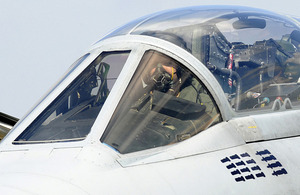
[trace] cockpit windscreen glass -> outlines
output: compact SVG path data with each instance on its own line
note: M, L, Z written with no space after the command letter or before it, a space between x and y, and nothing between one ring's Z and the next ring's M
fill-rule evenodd
M129 51L122 51L118 52L103 52L52 102L36 119L13 143L16 144L40 143L61 142L79 140L83 140L89 132L96 118L111 90L129 55Z
M195 135L222 120L218 109L210 94L206 88L196 76L177 61L157 51L149 50L144 55L134 75L108 125L101 139L101 141L109 145L120 153L128 153L172 144L183 141Z
M299 108L300 98L300 28L300 24L292 19L262 10L239 7L235 8L221 7L204 7L204 8L187 9L174 12L168 12L148 19L138 25L132 30L131 34L150 36L168 41L184 49L190 53L205 65L213 74L221 86L227 99L233 110L238 111L244 111L267 110L271 111L282 110L293 108Z

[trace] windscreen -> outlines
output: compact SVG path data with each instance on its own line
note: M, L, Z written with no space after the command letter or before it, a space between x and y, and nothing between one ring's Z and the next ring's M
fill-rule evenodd
M103 52L55 99L13 143L16 144L40 143L59 142L82 140L88 135L95 120L110 92L129 55L129 51L123 51L121 52Z
M218 109L209 92L199 79L190 71L177 61L161 53L149 49L144 55L134 75L108 125L101 139L101 141L109 145L120 153L128 153L177 143L185 140L195 135L222 120Z

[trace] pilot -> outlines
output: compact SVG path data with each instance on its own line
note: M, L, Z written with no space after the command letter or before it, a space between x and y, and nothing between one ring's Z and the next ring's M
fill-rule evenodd
M150 71L148 77L148 83L153 90L157 90L192 102L201 104L206 106L206 112L209 114L215 115L216 113L215 107L210 97L199 81L190 73L186 71L177 64L171 61L169 62L161 63L157 63Z

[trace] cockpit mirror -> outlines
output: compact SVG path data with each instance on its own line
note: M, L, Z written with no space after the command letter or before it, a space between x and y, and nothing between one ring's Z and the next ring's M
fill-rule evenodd
M244 19L240 19L234 22L233 23L232 25L234 29L240 29L255 28L264 29L266 26L266 20L262 19L258 19L250 18L252 19L246 18L247 19L243 18Z

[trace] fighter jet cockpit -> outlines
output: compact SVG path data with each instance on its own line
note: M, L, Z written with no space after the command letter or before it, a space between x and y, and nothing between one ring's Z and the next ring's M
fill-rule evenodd
M297 108L300 102L300 27L295 20L264 11L248 8L228 9L224 8L220 9L203 7L163 12L142 18L116 30L94 45L99 54L93 50L78 60L70 69L70 74L92 55L96 56L68 85L12 143L21 144L77 141L84 140L90 132L96 119L107 116L100 116L104 105L113 89L114 83L122 72L123 83L119 85L118 91L113 93L120 98L113 101L105 108L109 110L101 136L100 141L122 154L169 145L183 141L227 119L224 113L252 113L258 111L273 112ZM157 39L163 44L167 42L169 47L175 48L179 57L174 56L155 46ZM115 40L116 36L126 39L117 49L109 45L109 40ZM182 56L198 62L188 66ZM141 41L132 46L134 38L147 39L148 43ZM215 87L207 85L215 82L219 87ZM101 45L103 41L107 41L109 46ZM199 67L205 69L206 73L200 71ZM133 37L129 41L125 42L127 37ZM229 104L225 108L220 104ZM211 77L203 75L208 73Z
M200 6L160 12L136 20L114 31L96 43L75 62L49 91L9 132L0 143L0 189L3 194L146 194L220 194L300 194L300 159L299 155L300 141L300 24L299 19L253 8L229 6ZM100 22L93 26L92 30L101 26ZM99 21L105 21L100 15Z

